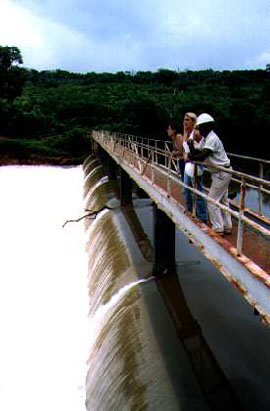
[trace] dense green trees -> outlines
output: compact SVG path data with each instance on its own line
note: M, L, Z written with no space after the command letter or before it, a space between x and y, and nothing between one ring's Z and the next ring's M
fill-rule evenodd
M26 78L26 70L18 67L17 65L23 63L22 57L20 52L17 47L7 47L0 46L0 95L1 99L14 100L17 96L21 94Z
M14 108L13 103L16 98L22 94L23 89L26 79L27 71L17 66L23 63L21 53L17 47L0 46L0 134L7 134L13 120L14 116Z
M157 138L167 138L166 130L169 119L174 118L181 122L185 111L209 112L216 118L218 131L225 143L227 150L256 156L269 157L265 147L265 142L270 132L270 73L263 70L243 71L216 71L212 70L176 72L162 68L156 72L147 71L108 73L71 73L63 70L41 71L21 69L18 65L22 63L21 55L17 47L0 47L0 133L14 139L20 139L21 144L39 147L41 151L47 149L54 153L72 155L81 154L89 149L83 137L84 129L99 128ZM51 133L55 137L48 138ZM254 140L261 143L254 144Z

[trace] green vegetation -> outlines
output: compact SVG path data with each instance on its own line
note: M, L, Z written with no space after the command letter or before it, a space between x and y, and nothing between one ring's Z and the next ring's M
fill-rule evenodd
M216 118L218 131L228 151L267 158L269 155L264 146L270 130L270 73L263 70L243 71L224 71L220 72L211 70L175 72L170 70L161 69L156 72L140 72L96 73L92 72L84 74L72 73L63 70L47 71L26 70L17 66L23 62L17 47L0 47L0 135L7 137L11 140L0 140L1 152L11 151L14 155L23 157L35 153L40 156L56 158L68 158L75 162L89 153L89 143L84 136L87 129L102 129L158 138L167 138L166 130L169 119L174 118L181 122L185 111L209 112Z

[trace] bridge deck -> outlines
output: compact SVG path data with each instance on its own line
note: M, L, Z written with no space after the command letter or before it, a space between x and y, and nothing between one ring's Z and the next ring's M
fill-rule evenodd
M244 238L242 254L246 256L265 271L266 273L270 275L270 239L256 233L252 228L245 226L244 229ZM232 218L233 225L232 234L221 237L216 235L213 231L209 229L209 235L216 238L223 247L227 249L233 246L236 250L237 242L237 236L238 222L236 219ZM185 199L183 195L183 190L176 184L172 181L171 192L171 197L185 208ZM166 183L163 176L157 173L155 180L156 185L162 188L166 193ZM190 213L186 212L187 217L193 219L195 222L200 223ZM151 171L148 169L146 173L149 179Z
M243 248L240 256L237 250L237 229L238 221L233 218L233 229L231 235L223 236L216 235L213 230L186 211L185 202L183 195L183 188L180 184L176 173L169 171L169 178L167 169L165 173L164 166L154 165L149 161L150 157L140 157L136 151L128 150L122 145L109 138L104 138L100 133L96 133L92 136L108 153L148 194L157 204L176 224L205 255L213 262L232 284L234 284L251 305L259 311L266 322L270 323L270 269L269 236L260 235L250 227L244 226L244 235Z

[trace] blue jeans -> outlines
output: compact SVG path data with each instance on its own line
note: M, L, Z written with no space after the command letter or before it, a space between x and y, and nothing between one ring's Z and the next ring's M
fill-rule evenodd
M196 201L196 217L201 220L205 222L207 222L207 208L205 199L201 197L198 194ZM188 211L192 213L193 203L193 195L194 195L189 189L185 188L184 189L184 194L186 198L186 202ZM192 178L186 173L184 173L184 182L187 186L192 187L193 187L193 178ZM203 182L203 176L198 176L197 179L197 189L202 192Z
M185 165L185 161L183 159L179 159L178 162L178 166L180 174L181 180L184 181L184 175Z

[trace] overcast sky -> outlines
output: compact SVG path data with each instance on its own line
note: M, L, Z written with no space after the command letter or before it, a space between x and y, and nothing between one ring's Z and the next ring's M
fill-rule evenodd
M270 61L270 0L56 0L0 0L0 45L19 46L26 66L40 70L61 68L66 70L79 72L96 71L156 70L161 67L176 70L213 68L219 70L264 68Z

